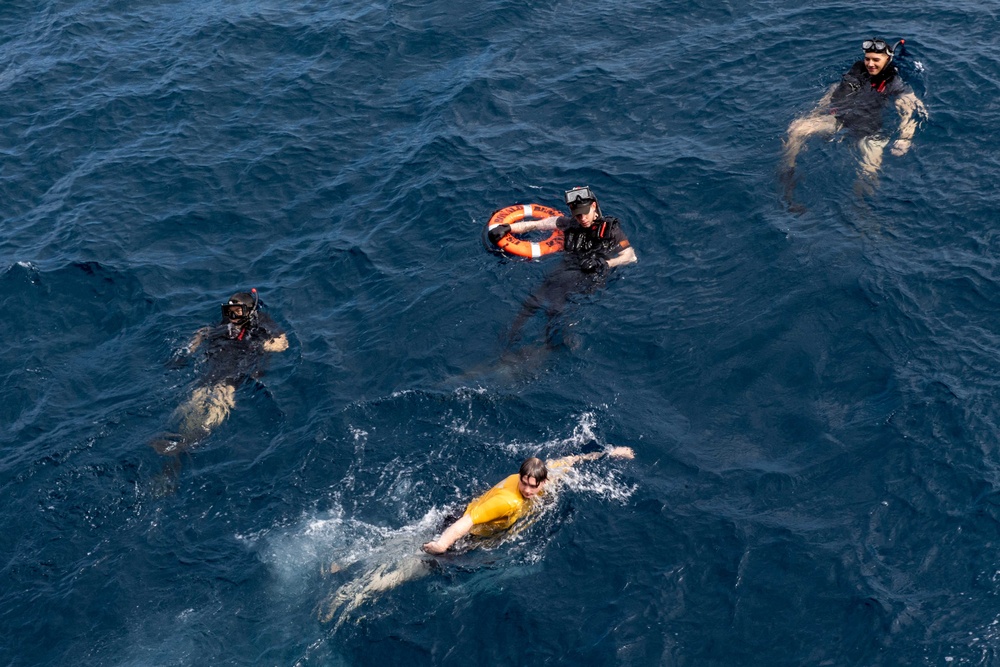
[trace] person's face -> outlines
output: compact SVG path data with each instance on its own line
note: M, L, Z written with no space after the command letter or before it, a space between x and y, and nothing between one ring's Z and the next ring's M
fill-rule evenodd
M545 482L544 480L540 482L534 477L530 476L523 476L519 478L518 490L524 498L529 499L537 495L541 492Z
M876 76L881 72L889 61L889 56L883 53L867 52L864 55L864 60L865 66L870 76Z
M583 214L574 214L575 219L582 225L589 228L595 221L597 217L597 207L596 202L592 202L588 212Z
M245 313L245 308L240 304L229 304L226 309L226 316L231 321L237 321L243 317Z

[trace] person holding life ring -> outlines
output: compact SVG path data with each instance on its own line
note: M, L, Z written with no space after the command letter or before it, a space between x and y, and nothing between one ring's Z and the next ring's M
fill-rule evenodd
M509 207L510 213L503 217L501 223L490 227L488 234L489 240L495 245L509 246L515 243L510 239L516 235L538 230L555 232L547 240L537 245L542 246L541 254L552 253L557 231L562 233L563 239L562 250L573 255L581 271L588 273L600 272L621 265L637 261L636 255L623 231L617 218L603 216L594 192L587 185L569 190L565 194L565 199L570 208L572 217L562 216L552 209L536 206L525 212L520 212L521 206ZM534 212L545 212L549 216L536 220L523 220ZM521 256L538 256L520 251L521 244L528 243L522 240L516 247L519 251L508 250ZM493 215L495 219L509 209L502 209Z
M573 216L552 215L536 220L524 220L498 224L491 227L488 233L489 240L495 244L503 243L509 236L537 230L561 232L563 237L562 262L548 275L543 283L524 303L512 326L508 341L513 344L524 324L539 310L544 309L547 316L546 339L550 347L554 343L558 319L572 294L585 293L603 284L611 269L638 261L636 255L617 218L603 216L595 194L587 185L566 191L565 200Z
M492 215L488 224L488 235L492 243L505 253L526 258L536 258L563 250L563 231L554 228L544 241L535 242L520 238L510 231L511 225L533 218L543 219L560 217L562 214L557 210L537 204L511 205L498 210Z

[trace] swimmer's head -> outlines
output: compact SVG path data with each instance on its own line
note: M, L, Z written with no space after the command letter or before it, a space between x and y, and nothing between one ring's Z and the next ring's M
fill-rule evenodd
M570 209L571 215L589 225L595 219L600 215L600 211L596 196L588 186L582 186L566 191L565 196L565 200Z
M862 44L863 53L882 53L887 55L891 58L893 55L893 47L889 45L886 41L876 36L875 38L864 40Z
M227 303L222 305L222 313L224 321L240 326L245 326L252 323L256 315L258 300L255 289L251 293L243 292L234 294Z
M894 51L894 47L889 45L885 40L877 37L863 41L862 46L864 54L864 64L870 76L875 76L881 73L893 58ZM903 43L901 39L899 43Z
M547 479L547 468L544 462L540 458L532 457L525 460L520 467L518 489L522 496L526 498L530 498L540 493L544 484Z

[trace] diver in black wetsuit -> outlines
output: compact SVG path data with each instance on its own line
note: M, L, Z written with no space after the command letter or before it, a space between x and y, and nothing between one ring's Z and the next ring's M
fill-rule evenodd
M896 156L906 155L910 147L917 127L917 118L927 115L924 106L900 77L897 67L892 61L895 50L902 42L891 48L884 40L877 38L863 41L864 58L853 65L838 84L833 85L810 113L793 121L788 130L782 162L782 174L786 187L786 198L790 204L794 183L794 170L797 156L811 136L819 134L831 135L843 129L857 142L861 152L860 175L874 185L882 162L884 148L889 144L889 137L883 133L882 114L887 104L892 100L900 117L897 139L892 143L891 153Z
M177 424L177 432L162 435L151 443L158 453L168 455L177 454L189 448L208 435L211 430L223 422L235 405L235 391L243 383L261 376L263 372L262 366L266 353L281 352L288 348L287 336L267 314L260 311L257 292L234 294L222 308L222 319L219 324L199 329L188 344L175 357L175 363L191 356L200 348L204 350L202 372L190 397L174 411L173 419Z
M518 234L538 230L561 230L564 234L563 261L546 278L542 285L526 301L515 319L508 337L508 342L513 343L524 324L540 309L544 309L547 315L546 340L551 345L554 340L554 321L563 311L570 296L575 293L586 292L603 284L610 270L614 267L638 261L636 255L617 218L602 215L596 196L589 187L583 186L565 192L565 201L570 207L572 217L555 216L539 220L497 225L489 230L489 240L495 244L508 233Z

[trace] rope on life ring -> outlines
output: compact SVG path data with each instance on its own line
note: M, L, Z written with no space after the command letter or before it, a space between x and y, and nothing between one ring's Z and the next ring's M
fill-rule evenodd
M563 250L563 232L557 229L553 231L544 241L534 242L518 238L511 233L506 234L496 244L498 248L509 254L527 258L536 258ZM512 224L529 218L540 219L555 216L563 216L561 212L552 208L536 204L517 204L500 209L493 213L487 225L487 230L502 224Z

